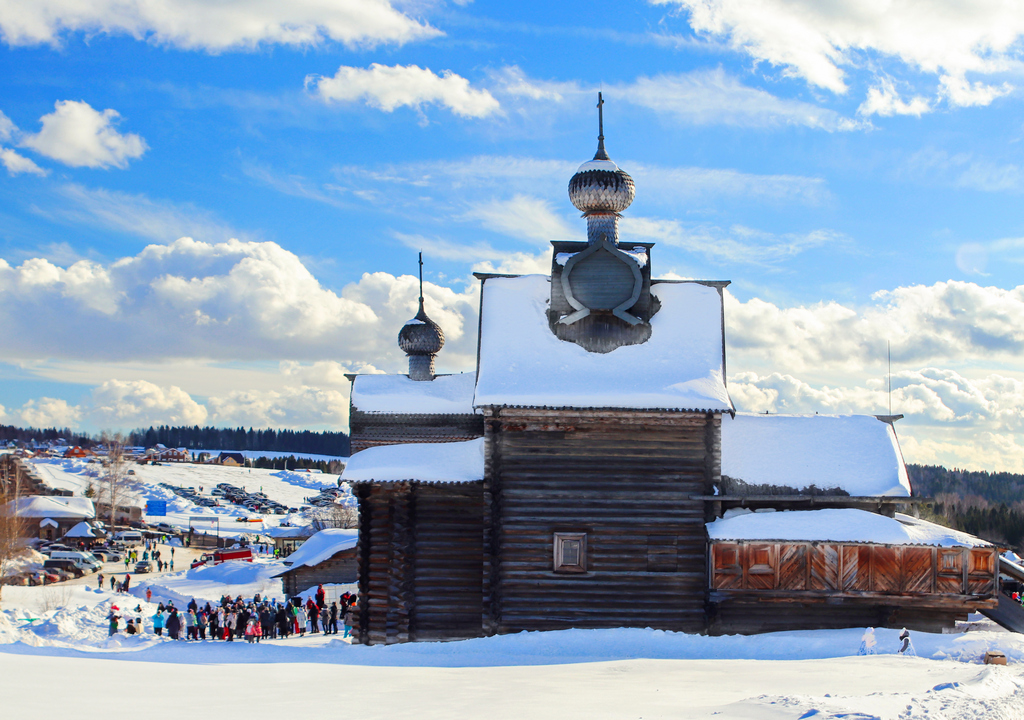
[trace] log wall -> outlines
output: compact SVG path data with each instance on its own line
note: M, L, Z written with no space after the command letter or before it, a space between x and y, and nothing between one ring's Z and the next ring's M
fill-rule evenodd
M388 644L413 640L435 640L474 637L482 635L482 556L483 512L481 483L469 484L433 485L402 483L367 483L354 486L360 503L359 564L359 626L355 637L364 644Z
M704 502L690 498L710 492L720 470L720 417L714 414L653 411L502 409L487 412L487 433L493 441L489 445L487 492L491 511L485 574L488 589L485 620L501 632L578 627L651 627L695 632L705 629L707 563ZM553 565L553 537L556 532L587 533L586 572L567 574L555 572Z
M484 434L482 417L475 415L445 415L366 413L350 409L350 440L352 453L371 447L405 443L430 443L464 441L480 437Z
M285 595L291 597L320 584L339 584L356 582L358 573L356 549L342 551L314 566L305 566L287 571L281 575L284 589Z

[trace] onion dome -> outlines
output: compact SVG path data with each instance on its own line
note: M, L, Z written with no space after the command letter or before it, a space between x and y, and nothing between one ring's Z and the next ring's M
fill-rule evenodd
M599 92L599 132L597 152L592 160L582 164L569 183L569 197L574 206L585 214L592 213L619 213L629 207L635 196L635 186L632 178L609 158L604 146L603 123L603 100Z
M445 338L442 329L426 315L424 305L422 271L423 265L421 252L419 258L419 310L415 317L407 322L399 332L398 343L401 350L406 353L409 359L409 379L420 381L431 381L435 378L434 366L435 356L443 347Z
M415 317L407 322L400 331L398 338L399 348L408 355L432 355L438 353L444 345L445 338L442 329L425 314L423 298L419 297L419 310Z

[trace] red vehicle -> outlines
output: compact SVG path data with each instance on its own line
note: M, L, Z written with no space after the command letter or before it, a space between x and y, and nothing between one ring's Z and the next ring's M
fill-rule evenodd
M239 548L235 549L221 549L215 550L211 553L207 553L192 562L191 568L194 568L205 565L216 565L230 560L253 561L253 554L251 548Z

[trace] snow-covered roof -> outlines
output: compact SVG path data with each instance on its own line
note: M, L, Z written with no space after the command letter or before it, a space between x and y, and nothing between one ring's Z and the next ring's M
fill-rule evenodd
M77 524L68 531L64 536L73 538L77 537L88 538L96 538L98 536L92 527L88 523L83 521Z
M51 496L26 496L13 501L16 515L20 517L33 518L80 519L90 519L95 517L95 508L91 499L83 497Z
M346 529L332 528L319 531L303 543L297 550L287 557L284 562L290 566L285 572L306 566L314 566L328 559L337 553L355 547L358 539L358 529Z
M262 531L261 534L265 535L273 539L296 538L310 537L313 533L312 529L308 526L279 526Z
M722 475L753 485L782 485L801 490L813 484L821 489L838 487L853 496L911 496L910 483L893 427L871 416L799 415L766 415L739 413L734 418L725 416L722 421Z
M474 405L497 406L663 409L729 411L733 407L724 382L723 312L721 296L716 288L696 283L657 283L650 290L661 302L661 310L651 319L652 335L646 343L620 347L608 353L591 353L576 344L558 339L550 330L547 315L551 279L540 274L513 278L493 277L484 282L480 337L480 358Z
M463 373L453 375L437 376L431 381L413 381L406 375L358 375L353 383L352 396L352 405L355 410L371 413L452 414L472 414L475 373Z
M484 438L446 443L418 443L391 445L368 448L352 455L341 479L350 482L397 482L414 480L429 483L462 483L482 480L484 476Z
M968 534L898 513L895 519L858 509L823 509L811 510L767 512L747 512L706 524L710 540L813 541L846 542L903 545L924 545L946 547L986 547L992 544Z

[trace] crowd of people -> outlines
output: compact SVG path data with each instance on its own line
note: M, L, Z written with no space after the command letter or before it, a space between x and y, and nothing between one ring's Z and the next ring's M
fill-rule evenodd
M339 622L344 629L344 637L349 637L355 624L357 595L347 592L328 605L324 588L321 584L313 595L304 602L298 595L284 602L263 598L258 593L248 602L240 596L233 598L224 595L216 606L208 602L201 606L193 598L184 609L177 609L173 603L159 603L156 611L150 618L154 634L162 636L166 633L171 639L189 641L210 640L259 642L263 639L275 639L308 633L339 634ZM125 634L139 634L144 632L141 604L135 608L140 617L126 619ZM119 631L120 611L115 604L108 616L110 636Z

